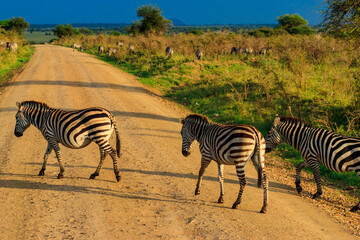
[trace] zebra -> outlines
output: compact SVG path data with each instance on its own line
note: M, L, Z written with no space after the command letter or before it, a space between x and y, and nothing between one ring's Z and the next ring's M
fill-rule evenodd
M259 55L266 55L267 49L265 48L261 48L259 52Z
M92 140L99 146L100 152L100 162L95 172L91 174L90 179L94 179L98 176L107 153L113 160L114 173L117 181L119 182L121 178L117 164L117 157L120 157L120 139L115 120L112 114L106 109L98 107L89 108L75 111L66 111L49 107L46 103L31 101L25 101L20 103L16 103L18 110L16 114L15 136L21 137L26 129L32 124L41 131L48 144L44 157L42 167L38 175L45 176L46 164L49 155L54 149L60 168L60 172L57 178L63 178L64 168L61 159L59 144L60 143L66 147L76 149L86 147ZM109 139L114 129L116 134L116 152L109 143Z
M165 50L165 54L170 58L173 56L174 50L172 47L167 47Z
M224 203L224 193L223 182L224 178L223 165L235 165L240 184L240 188L238 196L231 208L236 209L240 202L246 184L246 180L244 170L247 161L251 158L254 165L258 173L258 187L263 186L264 192L264 199L262 208L260 212L264 214L267 210L268 188L268 180L265 171L264 154L265 156L265 140L261 133L254 127L250 125L230 125L230 126L211 123L206 117L196 114L192 114L181 120L182 126L181 134L182 136L182 153L185 157L189 156L195 139L199 143L200 151L202 156L201 161L201 167L199 171L198 179L195 192L195 195L199 195L202 177L206 169L212 160L216 161L218 165L218 177L220 184L220 196L217 203Z
M131 53L135 51L135 48L133 44L129 43L128 45L129 53Z
M117 46L122 47L123 47L123 43L124 42L120 41L116 43Z
M105 50L104 45L103 47L102 45L98 47L98 53L102 54L102 52L103 54Z
M239 51L238 52L239 49L235 47L232 47L230 53L231 54L235 53L233 54L237 55Z
M197 49L196 54L196 58L197 56L198 60L201 60L202 56L203 58L204 53L201 49Z
M16 51L18 47L17 43L13 42L6 42L6 48L10 50L11 52L15 52Z
M304 159L305 160L296 166L296 177L295 182L297 191L299 194L302 190L300 183L300 173L303 168L310 166L313 172L315 181L317 186L317 192L313 195L313 199L320 197L322 193L319 164L320 163L329 169L338 172L344 172L355 171L360 178L360 139L344 136L324 129L312 127L302 120L294 117L282 117L276 116L266 137L266 152L269 152L279 144L283 142L289 144L300 152ZM350 210L355 213L360 207L360 202Z
M249 47L245 47L244 50L244 52L248 55L249 55L253 53L253 49Z
M73 51L76 49L77 49L81 50L82 46L82 45L77 43L73 43L72 45Z
M117 49L115 48L109 48L108 51L108 55L109 57L115 55L117 53Z

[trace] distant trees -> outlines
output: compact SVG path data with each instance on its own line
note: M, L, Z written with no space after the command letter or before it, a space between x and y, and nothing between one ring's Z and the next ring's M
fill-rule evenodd
M136 20L131 26L130 26L125 29L129 33L136 34L140 33L147 34L153 33L154 34L161 34L167 30L172 24L172 21L167 19L162 16L161 11L157 6L148 5L144 5L137 9L137 16L143 18L139 21Z
M323 22L325 25L328 32L338 35L360 38L360 1L332 0L326 0L325 3L327 5L327 9L323 13Z
M91 30L85 27L83 27L79 29L79 32L82 34L89 36L90 35L94 35L94 32Z
M310 34L314 33L314 31L311 27L307 25L309 23L299 15L297 14L286 14L277 18L278 24L277 28L285 29L288 33L293 34Z
M66 37L80 34L79 30L76 30L78 29L72 27L72 25L68 24L66 25L57 25L53 31L55 36L56 35L58 38L62 38Z
M21 35L23 34L24 30L30 26L28 22L25 22L24 18L19 17L14 18L16 17L6 20L0 21L0 25L2 29L3 28L7 31L13 31Z

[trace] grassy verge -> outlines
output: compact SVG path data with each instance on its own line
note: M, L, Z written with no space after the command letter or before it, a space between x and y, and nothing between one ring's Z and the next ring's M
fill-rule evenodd
M0 85L11 79L17 71L21 69L30 59L35 50L35 48L30 46L25 46L20 48L14 53L7 51L2 52L0 56L0 66L1 64L0 73Z

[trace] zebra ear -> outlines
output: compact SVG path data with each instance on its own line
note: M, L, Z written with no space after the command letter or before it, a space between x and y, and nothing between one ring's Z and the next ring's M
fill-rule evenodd
M274 127L276 127L280 121L280 116L279 118L278 114L276 114L273 124Z
M185 119L184 118L180 118L179 120L181 124L184 124L185 123Z
M16 102L16 106L20 109L21 105L19 102Z

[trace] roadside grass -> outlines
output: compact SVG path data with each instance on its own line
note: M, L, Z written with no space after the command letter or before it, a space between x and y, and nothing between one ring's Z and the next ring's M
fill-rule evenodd
M30 59L32 55L35 51L35 48L23 41L22 37L8 33L10 34L0 33L0 39L4 39L8 41L16 42L18 46L17 50L14 52L7 50L4 46L0 47L0 85L12 78L16 72L24 66Z
M136 75L142 83L158 88L168 98L185 106L192 111L205 115L215 122L227 124L251 124L258 128L265 136L276 113L283 115L293 114L310 122L313 126L327 129L342 134L356 137L360 137L360 94L360 73L359 69L360 49L355 43L319 36L291 36L267 38L240 38L243 44L250 44L254 46L267 45L274 50L267 55L231 55L224 50L236 41L224 39L225 43L218 47L214 45L219 36L211 34L203 34L200 40L181 35L169 39L158 37L154 39L122 37L121 40L133 43L139 48L133 53L129 53L126 48L118 48L118 54L109 58L106 53L102 54L97 53L98 40L94 37L77 39L63 39L60 44L69 46L74 42L82 42L85 47L85 52L96 55L100 59L110 63L129 73ZM352 186L356 187L355 194L360 195L360 178L354 173L336 173L321 166L321 173L324 179L341 188ZM289 146L281 146L269 155L291 162L294 166L302 161L300 154ZM200 44L210 52L199 62L192 53L194 47ZM177 41L186 45L180 45L172 58L167 58L163 51L166 45L176 46ZM114 46L117 39L100 35L101 41L106 42L106 46Z

